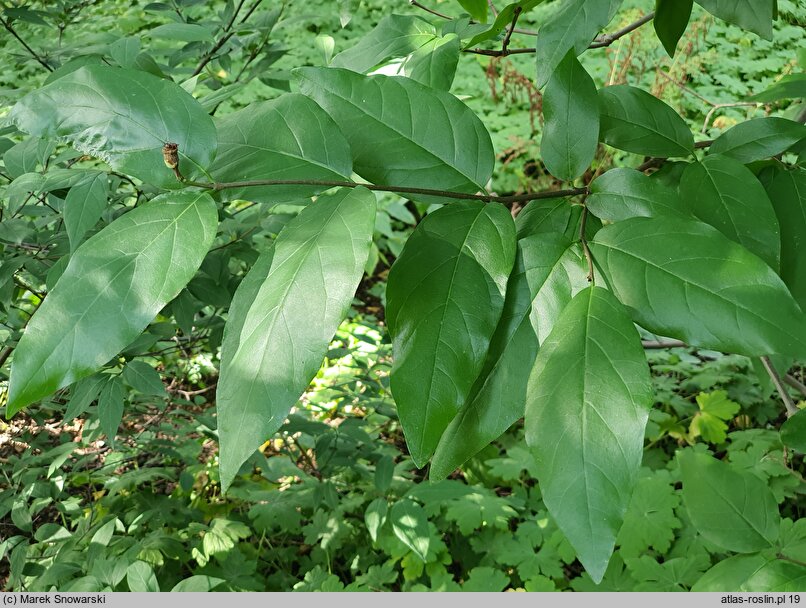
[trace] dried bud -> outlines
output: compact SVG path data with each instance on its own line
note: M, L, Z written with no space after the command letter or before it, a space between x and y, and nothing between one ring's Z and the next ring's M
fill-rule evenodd
M162 151L165 164L169 169L176 169L179 163L178 152L178 144L172 142L168 142L163 145Z

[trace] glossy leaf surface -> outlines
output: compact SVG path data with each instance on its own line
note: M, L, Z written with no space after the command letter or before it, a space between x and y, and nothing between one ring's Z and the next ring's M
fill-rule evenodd
M634 218L605 227L598 232L591 246L597 266L605 275L607 283L619 300L630 308L634 320L649 331L682 340L689 344L749 356L788 354L798 357L806 354L806 319L783 282L767 264L741 246L729 240L714 228L694 220L671 218Z
M95 371L134 340L163 307L175 296L197 271L215 235L217 224L216 207L209 195L204 193L163 194L142 206L131 210L89 239L76 250L63 274L32 318L15 351L10 380L8 412L9 416L29 404Z
M544 127L541 143L541 152L543 161L551 174L562 180L571 181L583 174L592 162L598 144L599 128L599 109L596 85L573 53L569 53L558 65L546 87L543 96Z
M766 117L751 120L737 124L718 137L709 148L709 154L719 154L730 157L741 163L745 164L775 156L784 152L806 136L806 126L794 121L775 117Z
M561 312L576 293L588 285L586 278L587 270L580 247L561 234L548 233L535 235L519 240L515 265L508 283L503 313L490 345L482 372L474 384L468 400L443 434L433 457L429 474L432 480L442 479L499 436L524 415L527 383L541 341L545 340Z
M217 121L219 140L219 151L210 171L217 181L228 182L242 181L256 178L270 180L346 180L351 176L350 146L333 120L314 102L301 94L286 94L274 100L252 104L247 108L230 114ZM290 201L311 196L325 190L325 186L259 186L227 189L224 193L228 198L271 203Z
M772 25L774 10L774 0L696 0L703 8L715 16L728 22L756 33L763 38L771 41L773 32Z
M646 217L690 215L676 191L657 180L654 180L640 172L630 168L615 168L606 172L594 180L590 186L591 193L586 200L586 205L595 216L601 219L611 221L619 221L635 217Z
M294 70L299 79L301 91L316 101L334 118L351 145L355 172L376 184L408 186L474 192L484 188L492 173L494 156L491 140L484 126L468 107L449 93L432 89L407 78L380 76L366 77L343 69L301 68Z
M349 308L369 253L375 216L375 197L370 191L360 188L322 197L307 207L281 231L272 249L260 257L237 291L231 307L222 349L221 375L217 390L217 403L222 487L227 488L246 459L282 425L287 415L320 367L331 339Z
M693 0L656 0L655 14L653 25L658 38L661 42L670 57L674 57L677 44L687 28L693 7Z
M775 270L779 269L781 247L779 223L772 205L763 187L749 169L733 159L709 154L702 162L690 164L682 174L679 190L681 197L694 215L704 222L714 226L730 239L745 246L748 250L760 257Z
M464 403L482 367L487 350L503 309L507 280L514 263L516 245L514 224L508 210L500 205L456 201L428 215L413 233L391 270L388 279L386 317L393 340L394 366L391 375L391 386L410 453L416 465L422 468L433 453L443 432Z
M548 510L575 549L582 564L596 583L603 577L628 505L642 459L644 431L653 397L649 371L639 336L625 309L608 290L590 286L576 295L562 313L547 339L541 346L527 388L525 418L526 440L536 456L541 493Z
M80 68L23 97L12 109L9 118L21 131L45 138L66 140L79 151L102 159L115 169L156 185L169 186L177 183L172 171L165 166L161 150L164 143L173 142L179 145L180 168L186 177L199 177L212 161L216 148L216 132L212 119L196 100L175 83L140 71L96 65Z
M603 88L599 90L601 118L600 131L600 140L613 147L638 154L661 157L677 157L690 155L694 148L693 136L685 122L671 107L644 90L627 85L617 85Z

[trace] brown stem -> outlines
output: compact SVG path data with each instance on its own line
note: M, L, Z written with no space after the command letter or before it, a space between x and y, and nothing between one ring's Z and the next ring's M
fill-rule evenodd
M806 385L805 385L793 376L788 374L783 377L785 383L799 391L806 398Z
M793 563L801 566L806 567L806 562L788 556L782 553L779 553L775 556L779 559Z
M54 72L54 68L49 65L39 54L34 51L16 31L11 25L11 24L1 17L0 18L0 22L7 31L12 34L12 36L18 40L34 59L50 72Z
M674 348L687 347L687 344L685 342L678 340L658 341L644 340L642 342L643 348L648 350Z
M502 44L502 52L506 52L519 17L522 11L522 7L517 6L514 10L513 18L509 28L506 34Z
M223 35L214 45L209 52L205 54L191 75L193 77L199 74L212 59L225 43L234 35L234 31L230 31L238 14L243 6L246 0L240 0L240 1L233 11L233 13L229 21L223 29Z
M658 167L668 160L668 158L662 157L651 157L635 169L642 172L649 169ZM713 144L713 140L704 140L694 144L695 149L701 149L706 148Z
M787 417L791 417L799 411L789 395L780 375L779 374L772 364L768 356L762 356L760 359L762 363L786 408Z
M228 189L263 186L279 186L296 185L351 188L362 187L375 191L420 195L461 200L476 200L484 202L512 203L543 199L566 197L587 194L589 191L587 187L558 190L552 190L503 196L483 194L471 194L453 191L402 186L382 186L371 184L348 181L314 180L252 180L236 182L205 182L183 181L187 185L217 191Z
M426 12L446 20L450 20L453 18L443 13L441 13L422 4L416 0L409 0L410 4Z
M1 351L0 352L0 366L2 366L6 361L9 357L13 351L13 349L11 346L7 346Z

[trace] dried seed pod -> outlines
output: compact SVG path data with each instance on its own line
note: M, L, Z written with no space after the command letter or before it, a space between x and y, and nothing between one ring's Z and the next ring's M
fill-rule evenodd
M178 144L171 142L166 142L163 146L162 151L165 164L168 168L175 169L177 168L179 163L178 152Z

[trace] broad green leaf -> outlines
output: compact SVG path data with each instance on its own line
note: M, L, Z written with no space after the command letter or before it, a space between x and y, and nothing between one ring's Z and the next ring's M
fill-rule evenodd
M99 172L88 181L77 185L70 189L65 200L63 215L65 226L70 243L71 252L75 250L81 242L86 232L95 226L107 206L108 198L108 174Z
M388 276L386 318L393 341L394 365L391 374L391 386L410 453L416 465L422 468L433 453L442 434L467 398L473 383L481 370L490 340L502 313L507 279L514 263L516 244L514 224L508 210L502 205L464 201L451 203L428 215L409 238Z
M187 42L207 42L212 43L216 41L209 29L201 25L186 23L168 23L153 28L144 33L145 35L156 40L167 40L171 41L175 40Z
M773 157L787 150L806 136L806 126L794 121L775 117L765 117L742 122L731 128L717 138L709 148L709 154L719 154L730 157L744 164Z
M806 98L806 73L787 74L765 90L747 98L750 101L765 103L787 99Z
M803 311L806 310L806 169L796 168L788 170L781 166L764 169L758 176L764 186L771 201L780 226L781 237L780 274Z
M806 319L782 281L767 264L741 246L729 240L714 228L694 220L665 217L661 218L635 218L607 226L598 232L591 246L597 267L604 273L607 283L619 300L629 307L634 320L648 330L657 334L683 340L688 344L752 357L773 354L790 354L797 357L806 355Z
M73 382L91 374L131 343L190 279L199 267L216 233L217 213L215 204L207 193L180 193L162 195L126 213L82 244L71 257L67 268L30 321L15 351L11 371L7 416Z
M406 56L420 48L425 44L434 40L437 36L435 27L421 17L391 14L382 18L374 29L362 37L356 45L338 54L333 58L331 66L335 68L344 68L361 73L365 73L393 58Z
M656 0L655 14L653 23L656 34L670 57L674 57L677 44L687 28L693 6L693 0Z
M282 425L287 415L320 367L334 333L349 309L369 253L375 218L375 197L370 191L359 188L321 197L306 208L283 229L269 252L261 256L236 293L231 307L222 349L221 373L217 391L217 404L222 488L226 489L250 455Z
M364 519L366 527L373 542L376 542L379 531L386 521L388 512L388 504L386 498L376 498L370 503L365 512Z
M152 568L148 563L139 560L132 563L128 568L126 574L127 583L131 592L159 592L159 585L156 576Z
M769 547L777 540L780 521L777 503L765 481L750 472L738 469L709 455L688 450L677 454L682 474L682 497L693 525L704 538L725 550L746 553L758 551Z
M461 49L460 40L455 34L448 34L427 43L409 56L403 65L403 73L410 78L432 88L448 91L451 87L456 73Z
M806 568L800 565L760 554L738 555L730 557L717 563L700 578L690 590L694 592L798 592L803 590L806 585Z
M703 8L715 16L723 20L756 33L763 38L771 41L773 32L772 24L774 11L774 0L696 0Z
M621 0L565 0L558 12L543 24L539 29L536 43L537 85L540 89L548 82L556 68L570 51L576 56L580 55L589 45L598 32L607 25L617 7L621 4Z
M104 375L96 374L79 380L71 389L70 396L63 420L63 425L85 412L90 405L98 396L107 379Z
M562 233L568 238L573 240L578 238L579 230L579 225L582 209L581 205L571 203L568 199L562 198L535 200L527 204L518 214L515 221L518 239L532 235L543 233Z
M136 36L129 36L120 39L111 44L109 48L109 53L114 60L123 68L135 68L137 58L140 53L140 38Z
M619 221L635 217L653 217L669 215L676 216L690 216L688 209L683 204L677 192L660 181L652 179L641 172L628 168L616 168L605 172L590 184L591 193L586 200L586 206L599 219L611 221Z
M380 76L367 77L343 69L321 68L299 68L293 71L299 79L301 92L311 97L331 115L347 138L352 149L354 169L358 174L376 184L431 188L473 193L484 188L492 173L494 154L490 137L481 121L470 109L448 92L431 89L407 78Z
M132 360L127 363L122 374L122 378L128 385L144 395L163 396L166 394L165 388L161 380L159 373L150 365L142 361Z
M693 154L694 142L691 132L683 119L670 107L643 89L625 85L603 87L599 92L601 118L600 131L600 140L615 148L639 154L661 157L678 157Z
M592 162L598 145L599 127L599 109L596 85L573 53L569 52L556 68L545 89L543 96L544 128L541 143L542 158L549 172L560 180L571 181L583 174Z
M107 437L108 444L114 445L117 432L123 417L125 393L122 383L118 377L108 378L108 380L102 388L98 397L98 415L100 422L101 429Z
M541 494L549 512L575 549L588 574L597 583L602 580L629 502L642 459L644 431L653 397L649 370L639 336L625 309L612 293L600 287L589 287L576 295L567 306L539 351L535 365L528 382L525 417L526 441L536 455Z
M487 0L458 0L459 4L468 12L473 19L482 23L486 23L487 19L488 5Z
M424 509L418 504L410 500L404 499L393 504L390 510L389 518L396 536L425 563L430 543L430 537L427 518Z
M806 410L801 410L791 417L780 428L781 440L786 446L801 453L806 454Z
M186 177L193 178L202 175L213 159L216 147L216 132L211 118L195 100L176 83L139 71L97 65L83 67L26 95L14 107L9 115L11 122L24 132L50 139L64 139L80 152L100 158L117 170L159 186L176 185L176 180L172 171L165 166L161 150L164 143L173 142L179 145L180 169Z
M776 270L780 267L781 241L779 223L770 200L758 179L742 164L728 157L708 155L702 162L690 164L683 173L679 188L680 195L683 201L698 219L713 226L730 239L741 244Z
M226 581L224 579L203 575L192 575L176 584L171 590L171 592L207 592L211 591Z
M217 121L216 125L219 136L218 153L209 171L217 181L243 181L257 178L271 180L331 180L344 181L351 175L350 146L332 119L314 102L301 94L286 94L274 100L254 103ZM292 201L312 196L326 190L327 186L260 186L229 189L223 192L230 199L243 199L260 202L273 203Z
M588 285L586 278L587 270L580 247L572 245L569 239L559 233L545 233L527 237L519 241L516 262L508 282L503 313L492 339L483 368L461 410L442 435L431 463L429 477L433 480L442 479L499 436L524 415L527 381L541 342L547 337L558 317L573 295Z

